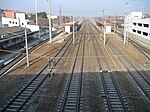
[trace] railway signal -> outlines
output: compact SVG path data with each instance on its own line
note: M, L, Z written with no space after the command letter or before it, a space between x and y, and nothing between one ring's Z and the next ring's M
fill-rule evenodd
M56 61L54 57L51 57L48 59L48 72L50 77L51 76L51 74L54 74L55 71ZM50 72L53 72L53 73ZM50 73L51 73L51 74Z

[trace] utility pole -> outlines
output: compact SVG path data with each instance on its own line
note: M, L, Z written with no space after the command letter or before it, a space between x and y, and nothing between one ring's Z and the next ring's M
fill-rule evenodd
M61 6L59 6L60 17L59 18L59 24L61 28L62 26L62 15L61 17L62 13Z
M36 21L36 25L38 25L38 21L37 14L37 0L35 0L35 9Z
M104 21L104 47L106 44L106 21Z
M73 47L75 44L75 26L74 23L75 25L74 17L73 15Z
M73 21L72 20L72 16L70 16L70 21L69 22Z
M27 67L29 67L29 62L28 51L28 47L27 36L26 25L25 27L25 39L26 51L26 55L27 63Z
M106 43L106 30L105 32L106 28L106 22L104 14L104 9L103 11L103 19L104 17L103 21L103 25L104 25L103 29L104 33L103 31L104 35L104 47Z
M49 0L49 42L52 43L51 28L51 0Z
M116 14L114 20L114 34L116 31L116 27L117 21L116 23L117 19L116 21L117 17L117 7L116 9Z
M102 12L103 12L103 26L104 24L105 18L104 13L104 8Z
M127 7L128 3L126 3L125 13L124 22L124 39L123 43L126 44L126 38L127 34L126 36L127 32L126 33L127 28L126 30L127 24L127 11L128 13L127 9L128 11Z
M142 18L144 18L143 13L144 13L143 10L144 7L143 6L141 7L142 13Z

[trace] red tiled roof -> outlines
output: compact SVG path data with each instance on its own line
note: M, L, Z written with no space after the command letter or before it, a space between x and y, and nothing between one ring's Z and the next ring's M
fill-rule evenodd
M7 10L3 10L3 12L21 12L23 11L15 10L9 10L5 9Z

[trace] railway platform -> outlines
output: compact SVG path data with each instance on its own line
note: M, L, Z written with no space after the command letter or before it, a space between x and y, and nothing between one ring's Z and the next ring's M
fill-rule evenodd
M66 40L66 38L70 35L72 34L70 33L60 33L59 35L52 39L52 42L55 43L61 43Z
M25 48L25 46L24 48L25 44L26 43L22 42L21 43L14 45L8 48L3 50L1 48L0 53L0 59L4 60L4 64L6 65L7 64L17 57L24 52ZM28 47L29 49L33 47L33 46L41 41L41 39L39 38L37 38L33 40L30 40L29 44L28 42Z

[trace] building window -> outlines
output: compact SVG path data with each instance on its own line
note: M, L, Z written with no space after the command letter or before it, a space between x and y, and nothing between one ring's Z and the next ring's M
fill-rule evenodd
M138 30L137 33L140 34L141 34L141 31Z
M18 24L17 21L16 24Z
M21 24L24 25L24 23Z
M133 23L134 26L136 26L136 23Z
M8 22L11 23L11 21Z
M148 36L148 33L144 32L143 33L144 36Z
M149 24L144 24L144 27L149 28Z
M142 26L142 23L138 23L138 26Z
M12 23L14 24L14 20Z
M137 30L133 29L132 28L133 32L137 32L135 31Z

